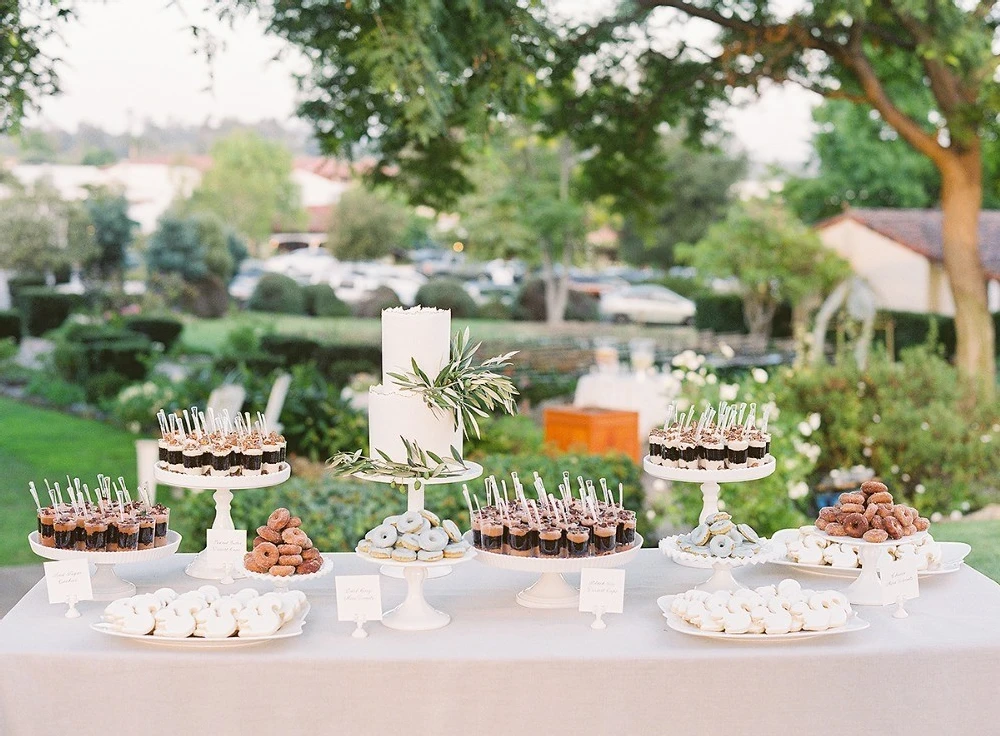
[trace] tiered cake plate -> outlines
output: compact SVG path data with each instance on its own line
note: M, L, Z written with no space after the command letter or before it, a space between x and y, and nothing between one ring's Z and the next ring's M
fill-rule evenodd
M760 466L737 469L708 470L680 468L664 466L653 462L647 455L643 461L643 471L656 478L679 482L699 483L703 497L703 507L699 517L699 523L709 516L719 511L720 484L744 482L758 480L769 476L775 472L776 462L773 457Z
M380 565L380 573L389 577L407 580L407 594L404 602L384 615L382 622L387 627L399 630L416 631L432 630L446 626L452 620L449 614L434 609L425 599L423 589L425 580L444 576L450 573L453 566L467 562L476 555L476 550L470 548L464 557L428 563L416 562L401 562L377 559L362 553L357 553L361 559ZM358 473L355 477L366 481L407 487L407 511L420 511L424 509L425 497L424 486L467 482L482 476L483 466L473 462L466 462L464 470L461 474L426 479L416 478L397 478L385 475Z
M291 470L288 463L282 463L278 471L257 476L216 476L194 475L169 471L161 467L158 462L154 470L154 477L158 484L197 490L214 490L213 497L215 502L216 514L211 528L219 530L235 530L231 514L231 506L234 491L270 487L280 484L288 480ZM221 581L228 578L234 571L233 566L210 563L204 549L186 569L187 575L200 579Z
M516 594L516 603L527 608L550 609L577 608L579 600L579 591L564 579L563 574L578 573L585 568L615 568L623 566L635 558L643 543L642 535L636 534L635 544L629 549L611 554L576 558L550 558L521 557L478 550L477 561L495 568L516 571L539 573L540 577L530 586ZM473 533L467 532L464 539L471 545Z
M95 564L95 571L91 578L93 598L100 601L112 600L133 595L136 589L135 584L117 577L114 565L154 561L176 553L182 539L181 535L175 531L167 530L167 545L151 549L119 552L97 552L91 551L59 549L42 545L37 530L28 535L28 542L33 552L41 557L51 560L85 559L89 562Z

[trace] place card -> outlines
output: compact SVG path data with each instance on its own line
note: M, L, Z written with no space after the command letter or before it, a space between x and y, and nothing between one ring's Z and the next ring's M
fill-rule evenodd
M229 564L238 569L242 567L247 545L247 530L240 530L207 529L206 559L213 565L224 565Z
M882 592L882 599L883 605L895 603L901 600L907 600L919 597L919 580L915 555L907 555L897 560L886 561L879 565L878 571Z
M93 595L89 568L89 564L85 558L60 561L44 562L44 569L45 580L50 604L65 603L70 603L72 607L76 602L86 600L93 600Z
M379 575L348 575L350 576L335 576L337 599L338 621L382 621L381 580Z
M600 569L584 568L581 572L579 611L597 614L599 619L604 613L622 613L625 587L625 571L620 569Z

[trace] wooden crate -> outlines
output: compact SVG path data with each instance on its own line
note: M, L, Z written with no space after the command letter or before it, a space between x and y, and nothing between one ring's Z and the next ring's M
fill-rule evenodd
M544 421L545 441L562 450L581 450L595 454L602 454L613 451L622 452L639 461L642 456L638 435L638 414L634 412L570 406L556 406L544 409Z

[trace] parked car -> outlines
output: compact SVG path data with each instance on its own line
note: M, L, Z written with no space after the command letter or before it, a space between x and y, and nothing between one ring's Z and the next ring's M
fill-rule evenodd
M617 290L602 294L600 301L601 315L616 322L631 322L657 324L692 324L695 313L695 303L662 286L647 284Z
M241 264L238 272L231 281L228 288L229 294L240 303L245 303L250 299L264 271L264 265L262 261L255 259L246 259Z

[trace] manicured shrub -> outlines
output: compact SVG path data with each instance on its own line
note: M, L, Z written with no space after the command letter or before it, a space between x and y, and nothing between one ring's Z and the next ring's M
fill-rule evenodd
M56 371L63 380L85 387L88 399L95 402L110 398L118 393L126 383L145 378L153 351L152 342L144 335L129 330L94 324L71 324L59 332L53 354L53 364Z
M306 303L306 312L310 315L320 317L343 317L350 316L351 312L350 307L337 296L333 288L326 284L315 284L305 287L304 291Z
M19 275L8 278L8 288L12 304L17 304L20 291L25 288L34 287L42 287L46 286L46 280L43 276L35 275Z
M546 312L543 281L539 279L530 279L523 284L517 296L513 309L514 319L525 321L546 321ZM598 300L591 295L582 292L570 291L566 310L565 319L572 321L595 321L599 319L599 307Z
M12 338L15 343L20 343L22 326L20 313L15 310L7 310L5 311L0 311L0 339Z
M247 305L249 309L256 311L301 315L305 313L305 296L302 286L289 277L281 274L273 273L266 273L260 279Z
M260 351L280 359L283 365L290 366L315 360L317 352L320 346L317 341L296 335L270 334L261 337Z
M494 298L479 308L479 317L482 319L495 320L510 320L513 316L512 309L501 301Z
M26 333L33 336L39 336L50 330L60 327L65 321L72 311L83 304L80 295L61 293L47 287L25 287L18 291L18 304L23 320L23 327Z
M954 357L956 348L956 335L954 319L950 317L924 313L888 311L882 313L884 318L892 321L894 333L895 357L899 357L902 351L909 348L927 344L933 337L933 344L943 347L945 357L950 359Z
M440 309L450 309L453 318L474 318L478 311L474 301L459 281L449 278L437 278L422 285L416 294L415 303L427 307L432 307Z
M183 329L183 322L167 317L152 317L138 316L126 320L125 325L128 330L144 335L152 341L163 344L165 350L169 350L179 337Z
M695 325L698 330L711 330L718 333L730 333L747 334L747 329L744 319L742 298L735 294L726 294L704 293L696 297L696 306Z
M381 312L385 309L403 306L398 296L391 288L384 286L380 286L366 298L354 305L353 310L354 316L365 318L380 318Z

